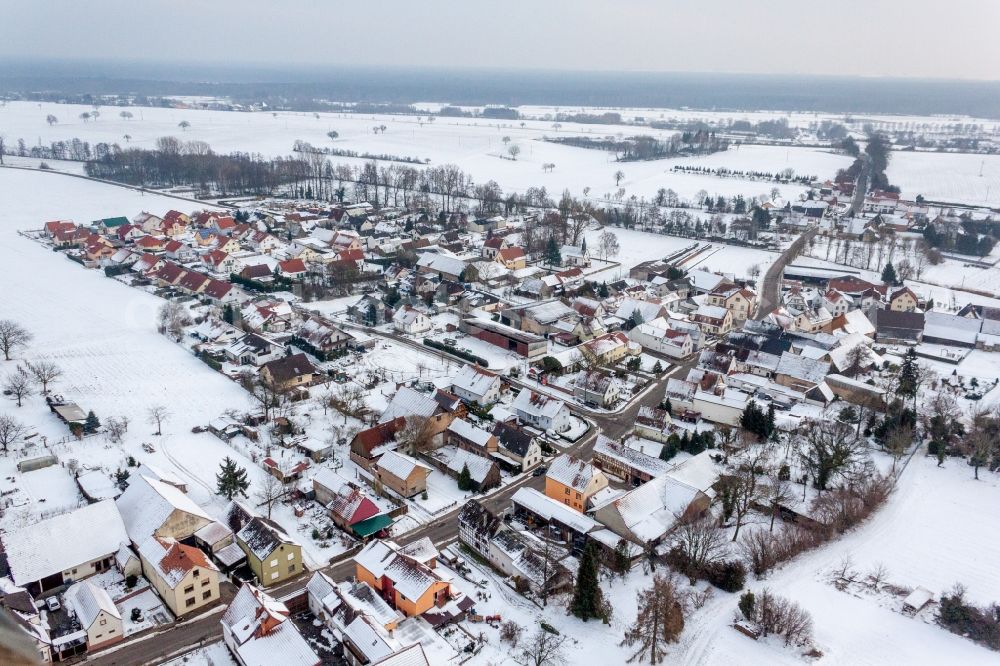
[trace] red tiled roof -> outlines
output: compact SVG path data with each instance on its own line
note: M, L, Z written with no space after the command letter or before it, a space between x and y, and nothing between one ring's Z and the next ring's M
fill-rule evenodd
M302 259L297 258L279 262L280 270L285 273L301 273L306 271L305 265Z

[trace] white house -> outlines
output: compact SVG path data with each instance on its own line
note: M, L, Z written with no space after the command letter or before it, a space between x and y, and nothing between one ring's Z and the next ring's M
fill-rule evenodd
M632 328L628 333L629 339L639 344L645 349L674 358L683 358L693 353L694 345L691 335L685 331L672 328L669 324L667 319L660 317L649 322L641 324Z
M415 335L423 333L430 330L433 326L432 322L426 315L409 305L404 305L397 310L393 317L393 325L396 331L406 334Z
M89 581L82 581L74 584L68 588L64 596L65 603L73 609L82 629L86 632L88 650L94 650L124 640L124 629L121 615L106 590L94 585Z
M524 388L516 397L512 405L513 410L518 419L527 424L546 431L563 432L571 428L570 411L566 405L561 401Z
M466 402L476 402L481 405L492 404L499 400L502 383L499 376L473 365L466 365L453 377L451 389L453 393Z
M244 584L232 601L221 619L224 642L242 666L268 666L278 663L291 666L317 666L322 662L289 618L290 612L287 606L249 584Z

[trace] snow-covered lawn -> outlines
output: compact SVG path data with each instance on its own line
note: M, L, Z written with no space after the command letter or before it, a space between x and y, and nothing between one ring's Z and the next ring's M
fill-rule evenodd
M907 152L893 151L886 174L891 183L900 187L904 196L911 198L922 195L928 200L980 205L997 206L1000 202L1000 155Z
M611 281L619 277L627 277L630 269L640 263L651 260L657 260L694 245L709 245L708 249L684 266L688 269L700 269L734 275L738 278L747 278L751 266L759 266L762 275L778 257L778 253L759 249L700 242L697 238L685 238L614 227L588 231L586 235L588 248L596 248L599 244L598 238L605 231L609 231L617 236L620 249L619 254L612 258L621 265L595 274L592 279Z
M597 137L620 133L668 136L675 132L625 126L567 124L556 134L550 122L527 120L520 124L469 118L437 118L434 123L419 123L414 116L344 114L281 112L277 114L138 107L129 109L135 117L122 120L116 107L105 107L98 119L85 122L78 116L92 107L43 103L11 102L0 110L0 121L11 145L20 137L30 144L77 138L91 143L124 143L123 135L130 135L129 146L152 149L160 136L207 142L216 152L249 151L274 156L291 154L294 141L303 140L317 146L377 154L383 153L429 160L431 165L455 163L481 182L493 178L507 191L523 192L530 187L544 187L556 195L566 189L578 196L589 186L591 198L601 198L618 190L613 174L620 169L626 174L621 184L628 194L651 199L660 188L670 188L689 199L702 189L713 195L758 197L769 192L774 183L669 172L674 164L698 165L713 168L779 170L790 167L800 174L829 178L850 162L846 157L819 149L760 146L734 146L727 152L701 157L618 163L607 152L545 142L543 136L591 135ZM517 161L499 158L506 152L505 135L522 148ZM805 191L803 186L780 185L783 196L791 198ZM363 159L332 157L333 162L360 164ZM60 120L50 127L45 119L50 113ZM541 169L546 162L557 165L550 173ZM334 129L340 137L332 142L326 133ZM385 124L386 131L376 134L371 127ZM185 131L177 127L182 120L191 123ZM79 172L79 164L69 163L66 167ZM22 161L36 167L38 159Z
M163 666L239 666L223 642L219 641L183 655L164 663Z

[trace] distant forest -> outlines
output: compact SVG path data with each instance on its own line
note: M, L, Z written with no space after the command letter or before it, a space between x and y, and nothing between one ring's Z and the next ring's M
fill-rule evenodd
M647 135L622 138L611 137L597 138L576 136L558 137L545 137L546 141L585 148L604 150L615 153L616 160L620 162L662 159L682 155L705 155L727 150L728 141L716 137L714 133L701 131L678 134L662 140Z
M189 66L167 63L8 62L0 76L0 93L25 93L44 90L51 94L136 95L153 97L175 95L225 96L246 103L266 102L269 107L302 110L325 108L323 101L410 104L433 99L455 105L543 105L562 106L682 108L724 111L764 109L790 111L822 111L838 113L957 114L1000 119L1000 82L925 80L833 77L621 72L576 72L477 70L468 69L344 68L257 69Z

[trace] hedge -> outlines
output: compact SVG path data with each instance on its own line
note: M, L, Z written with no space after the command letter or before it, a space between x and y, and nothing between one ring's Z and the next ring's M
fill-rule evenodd
M432 348L440 350L448 353L473 363L475 363L483 367L488 367L488 361L482 358L472 354L446 345L429 338L424 338L423 344Z

